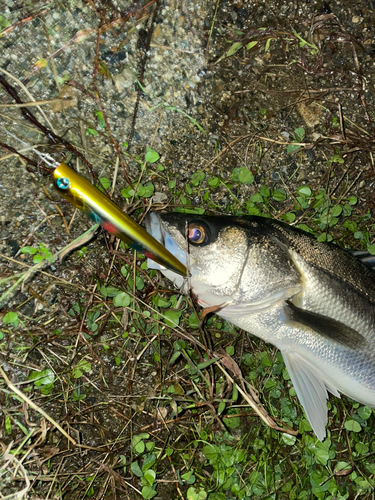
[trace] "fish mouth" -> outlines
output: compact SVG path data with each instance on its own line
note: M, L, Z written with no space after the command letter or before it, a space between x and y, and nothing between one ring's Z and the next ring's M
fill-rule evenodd
M147 232L160 243L186 267L187 257L186 252L178 245L168 232L160 215L154 212L149 212L146 216L144 220ZM150 269L154 269L161 270L165 276L173 282L177 287L181 287L184 283L184 278L173 271L169 270L163 266L148 258L147 264Z

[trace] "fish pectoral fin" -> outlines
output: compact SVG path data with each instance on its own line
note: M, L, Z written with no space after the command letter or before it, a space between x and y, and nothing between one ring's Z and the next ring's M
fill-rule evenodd
M348 326L332 318L300 308L295 305L291 302L287 300L287 310L289 321L309 328L320 335L331 341L334 341L348 348L353 349L365 348L366 344L366 339L360 333Z
M330 383L323 380L322 375L316 368L299 354L281 351L287 369L290 376L297 395L304 409L306 415L314 432L319 440L323 441L326 436L326 427L328 419L327 401L328 397L327 389L332 392L338 395L337 391Z

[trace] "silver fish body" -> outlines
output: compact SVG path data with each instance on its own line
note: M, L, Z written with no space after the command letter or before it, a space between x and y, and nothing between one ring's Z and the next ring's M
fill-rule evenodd
M203 307L220 306L219 316L280 349L297 394L313 429L320 440L326 436L328 391L337 396L342 393L366 405L375 406L375 273L349 252L332 244L319 243L310 235L275 220L259 217L209 217L172 213L161 215L151 212L146 221L147 230L188 267L190 276L188 285ZM159 269L179 287L185 283L182 277L149 261L150 265Z

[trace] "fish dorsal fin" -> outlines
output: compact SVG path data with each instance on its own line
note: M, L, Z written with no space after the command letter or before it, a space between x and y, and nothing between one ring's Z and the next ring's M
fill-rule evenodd
M350 253L358 259L365 265L373 270L375 270L375 255L370 254L370 252L363 250L350 250L349 253Z
M302 325L311 329L320 335L331 341L334 341L348 348L353 349L364 348L366 345L366 340L360 333L348 326L332 318L300 308L289 301L287 301L287 309L289 317L289 321Z
M322 378L322 373L316 369L305 359L300 354L281 351L287 369L290 376L297 395L303 407L312 428L319 440L323 441L326 436L326 427L328 419L327 401L328 397L327 389L339 396L337 390L328 382L327 384Z

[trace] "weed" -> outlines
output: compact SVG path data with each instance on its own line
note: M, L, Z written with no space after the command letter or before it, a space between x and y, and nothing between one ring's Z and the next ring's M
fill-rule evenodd
M31 246L26 246L21 249L21 253L26 254L33 255L33 262L36 264L45 260L51 263L54 262L54 258L51 252L43 243L39 243L37 247L36 248Z
M293 138L291 142L294 143L302 143L305 137L305 131L303 127L298 127L300 128L295 129L293 133ZM301 147L300 145L289 144L286 149L286 152L289 153L298 151L302 148Z

